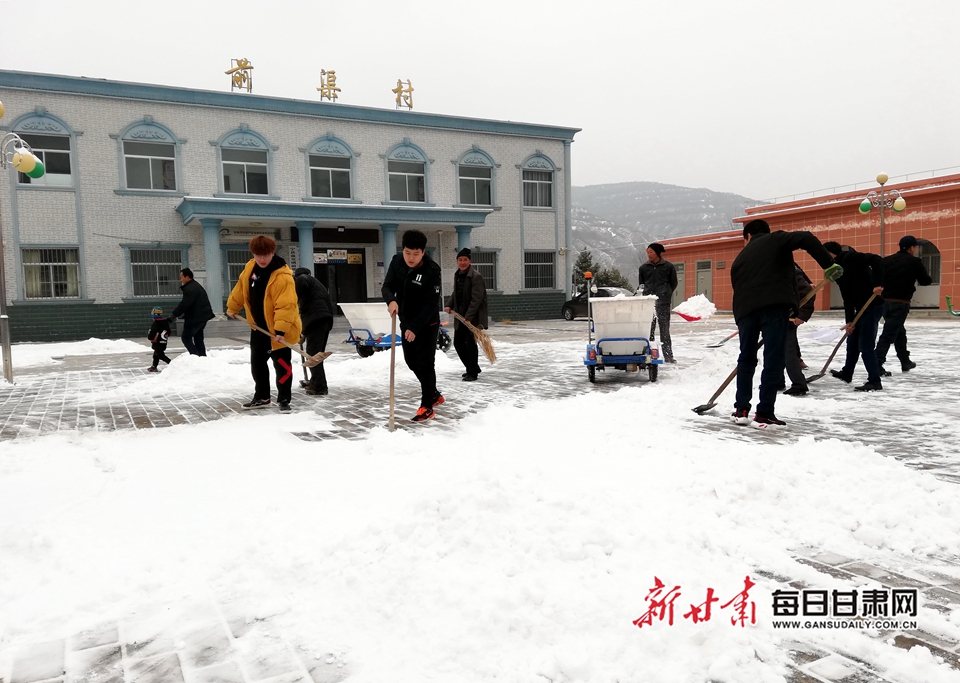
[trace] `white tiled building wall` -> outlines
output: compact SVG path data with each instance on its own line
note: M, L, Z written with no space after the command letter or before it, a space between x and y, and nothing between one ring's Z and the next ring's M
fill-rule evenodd
M356 155L353 179L354 198L375 206L387 199L384 153L406 138L428 155L427 203L452 208L457 202L458 185L456 159L475 144L497 162L494 203L499 208L488 215L485 225L472 229L472 246L499 250L498 282L505 295L522 290L521 222L527 249L558 249L564 246L564 161L562 140L340 120L243 110L41 92L0 90L7 112L2 123L8 126L18 117L42 107L78 132L73 170L80 196L79 211L86 261L86 296L101 303L118 302L129 294L122 243L154 242L190 244L188 265L195 270L205 270L202 228L183 226L176 209L181 196L125 196L114 193L121 188L121 158L116 135L127 126L148 116L182 138L179 189L196 198L219 193L217 151L211 142L243 124L273 145L270 194L297 203L310 194L303 150L316 139L329 133L350 145ZM73 191L17 190L19 237L21 243L71 243L77 241L77 203ZM554 177L554 211L522 211L520 163L539 150L562 169ZM4 229L8 299L17 298L10 220L12 184L0 187L0 212ZM368 251L368 296L377 298L383 271L375 263L385 260L379 244ZM443 265L446 277L455 267L457 235L452 225L443 227ZM427 234L430 247L440 247L436 226L417 226ZM557 255L557 289L563 288L563 258ZM223 238L223 243L246 243L250 234ZM289 228L282 228L282 240L290 240ZM397 242L406 226L400 225Z

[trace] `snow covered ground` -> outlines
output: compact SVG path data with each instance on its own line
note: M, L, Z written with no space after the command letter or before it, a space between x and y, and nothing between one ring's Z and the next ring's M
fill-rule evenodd
M529 340L492 333L501 360L472 385L460 385L457 356L437 356L441 387L483 394L485 384L512 387L519 401L501 400L442 429L439 421L392 433L376 425L363 438L304 442L291 433L321 430L336 416L299 406L293 415L232 416L211 423L149 430L70 432L0 443L0 677L7 682L21 649L39 641L65 638L97 624L120 622L119 642L136 641L134 624L151 617L154 630L166 633L188 681L211 680L206 660L189 660L187 633L213 618L190 605L210 605L241 624L220 659L236 657L245 680L257 680L257 655L282 642L304 662L322 662L350 681L677 681L772 682L788 679L794 640L835 653L804 670L811 680L841 680L860 658L891 682L960 682L960 672L922 647L898 649L873 629L774 629L771 591L792 588L775 577L790 577L809 589L881 589L877 580L834 578L798 560L798 553L837 553L930 580L934 573L945 591L960 590L960 488L896 456L913 442L956 466L955 432L902 423L898 416L927 414L935 424L949 424L960 370L941 359L958 347L956 321L909 321L917 371L885 380L884 394L863 396L827 377L805 398L780 397L776 412L792 426L772 434L728 425L732 388L711 417L694 415L735 364L736 342L705 350L733 330L731 320L709 323L678 323L673 327L678 366L664 368L657 383L614 370L590 386L581 362L583 342L546 334ZM115 393L118 403L126 396L187 391L248 395L251 389L244 351L220 351L205 359L183 356L155 377L146 375ZM329 360L330 400L348 404L352 388L383 387L386 398L388 353L366 359L340 352ZM918 627L954 648L960 637L960 609L934 609L921 598ZM648 611L655 578L681 589L672 626L656 615L639 629L633 622ZM815 370L833 348L827 333L840 323L823 318L801 339L806 359ZM89 352L86 343L16 347L15 363ZM751 576L755 623L732 624L733 607L719 608L744 588L744 576ZM582 376L583 393L558 399L541 380ZM717 593L711 620L698 623L682 616L706 599L708 588ZM128 352L133 341L95 344L98 351ZM867 442L892 432L890 453ZM413 382L401 361L397 377L408 390ZM451 399L437 413L456 416L459 404Z

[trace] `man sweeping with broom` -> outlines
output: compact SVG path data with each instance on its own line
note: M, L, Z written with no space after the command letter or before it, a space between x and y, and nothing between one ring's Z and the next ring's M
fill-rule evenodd
M478 362L478 352L477 341L473 332L461 319L469 323L475 328L481 330L488 327L487 296L483 277L472 265L470 248L462 248L457 255L457 270L454 276L454 287L444 310L448 313L454 311L459 315L455 322L454 346L461 361L464 365L466 371L462 376L462 381L469 382L476 381L481 371Z

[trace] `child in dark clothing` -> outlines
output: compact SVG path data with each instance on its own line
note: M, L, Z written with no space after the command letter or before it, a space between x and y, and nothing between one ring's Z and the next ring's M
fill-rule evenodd
M152 366L147 369L150 372L158 372L158 365L161 360L169 364L171 360L165 353L170 332L170 323L165 317L161 307L154 307L151 314L153 319L153 322L148 333L148 340L152 342L152 348L154 352Z

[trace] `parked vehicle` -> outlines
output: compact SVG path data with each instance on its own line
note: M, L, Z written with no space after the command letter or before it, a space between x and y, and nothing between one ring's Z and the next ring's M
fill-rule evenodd
M587 297L585 291L564 303L561 312L562 317L567 320L572 320L578 317L587 317ZM598 287L596 293L592 294L593 299L606 297L609 298L625 296L628 297L633 296L633 292L627 289L619 287Z

